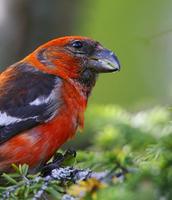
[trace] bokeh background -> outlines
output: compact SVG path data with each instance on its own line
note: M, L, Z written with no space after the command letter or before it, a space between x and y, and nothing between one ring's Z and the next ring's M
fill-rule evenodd
M116 104L121 105L128 109L135 109L156 104L170 104L172 96L172 76L171 57L172 35L172 0L167 0L163 1L157 0L146 0L142 1L132 0L93 0L50 0L0 0L0 65L2 69L24 57L41 44L51 39L65 35L82 35L91 37L99 41L105 46L113 50L118 56L122 66L121 72L117 74L109 74L101 75L90 100L90 104Z

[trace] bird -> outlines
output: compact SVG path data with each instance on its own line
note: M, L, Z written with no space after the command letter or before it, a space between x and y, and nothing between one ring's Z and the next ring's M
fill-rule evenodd
M8 67L0 73L0 172L11 171L11 164L25 164L29 165L30 170L36 171L47 162L66 141L74 136L78 128L83 128L84 124L84 115L87 105L88 99L95 84L99 73L115 72L120 70L120 64L118 59L112 51L105 48L98 42L90 38L81 36L64 36L52 40L42 45L35 50L23 59L16 63Z

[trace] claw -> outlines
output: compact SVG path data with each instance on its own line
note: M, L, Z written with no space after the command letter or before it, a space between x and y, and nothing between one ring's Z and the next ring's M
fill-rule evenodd
M42 167L41 172L42 176L46 176L52 173L51 172L51 171L56 168L58 168L62 166L63 166L64 162L70 159L71 157L74 158L76 157L76 151L72 149L68 149L64 154L60 153L55 154L52 162L46 164Z

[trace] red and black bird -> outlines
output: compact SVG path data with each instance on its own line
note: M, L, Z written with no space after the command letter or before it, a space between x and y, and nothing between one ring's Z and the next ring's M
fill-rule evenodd
M89 95L96 81L97 75L102 72L111 72L118 71L120 67L118 60L113 52L105 48L99 43L87 37L75 36L69 36L55 39L41 46L22 60L10 66L0 74L0 171L6 171L10 169L12 163L19 164L27 163L31 169L37 169L52 157L58 148L74 135L78 127L83 127L84 119L84 112L86 108Z

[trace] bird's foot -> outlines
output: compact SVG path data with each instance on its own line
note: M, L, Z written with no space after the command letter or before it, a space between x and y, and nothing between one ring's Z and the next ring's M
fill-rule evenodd
M70 160L76 157L76 151L72 149L67 149L69 150L66 150L64 154L60 153L57 153L55 154L53 159L52 162L46 164L42 167L41 172L42 175L45 176L49 175L53 169L65 166L68 162L69 161L70 163Z

